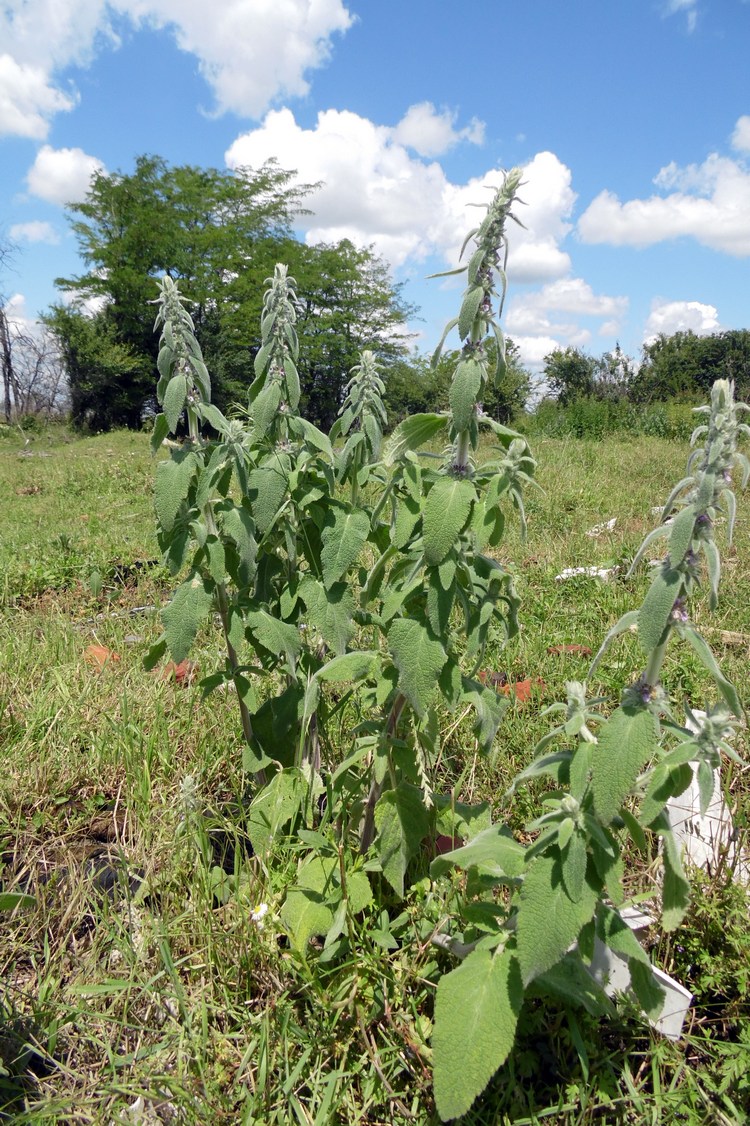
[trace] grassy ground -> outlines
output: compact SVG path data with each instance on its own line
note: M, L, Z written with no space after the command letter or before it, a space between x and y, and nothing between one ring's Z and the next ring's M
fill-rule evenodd
M153 468L145 436L123 433L83 440L45 433L24 442L0 434L0 481L4 500L0 560L0 884L33 892L37 904L0 919L0 1114L17 1122L50 1123L433 1123L428 1033L440 957L428 940L441 907L425 885L405 903L397 950L384 951L362 925L356 956L333 965L292 954L276 918L295 859L289 847L270 865L250 856L243 825L245 793L238 719L224 695L203 700L190 680L143 670L142 657L159 632L157 612L172 588L157 559L151 503ZM670 938L651 935L652 957L697 995L686 1038L678 1045L657 1038L631 1013L602 1028L580 1015L529 1003L517 1050L464 1123L742 1123L750 1116L750 928L745 893L721 873L699 881L686 927ZM532 699L510 707L492 764L474 757L470 731L459 723L446 739L437 772L448 780L464 769L463 800L485 800L518 831L536 809L525 793L508 809L501 796L548 726L539 710L563 696L565 681L586 676L586 656L548 651L563 644L597 647L610 624L640 601L647 586L645 569L633 580L555 579L563 567L623 565L656 519L650 512L683 473L686 449L678 444L640 438L629 443L542 440L536 446L542 490L528 496L529 539L510 533L500 554L514 571L522 601L522 635L493 656L488 672L531 682ZM735 548L726 553L719 613L696 618L747 703L750 641L750 500L740 500ZM671 692L700 706L711 696L711 685L692 654L675 647L663 671ZM614 698L639 664L634 640L626 635L603 661L595 688ZM745 837L750 805L748 775L734 766L725 774L739 832ZM202 675L218 664L218 639L206 630L195 654ZM642 865L633 877L647 892L655 874ZM585 530L614 517L615 527L594 537ZM270 907L261 926L252 916L261 901Z

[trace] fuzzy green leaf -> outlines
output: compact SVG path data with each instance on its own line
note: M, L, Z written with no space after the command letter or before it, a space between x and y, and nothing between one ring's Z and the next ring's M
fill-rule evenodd
M475 868L479 874L499 879L515 878L523 874L525 850L512 836L506 826L494 825L480 832L466 845L436 857L430 868L430 873L433 879L455 867L465 870Z
M209 614L213 606L213 595L204 585L199 575L194 574L177 588L171 600L162 613L167 644L173 661L178 664L187 658L199 627Z
M312 935L326 935L333 924L334 913L343 898L337 857L315 856L300 868L297 886L290 889L281 912L281 920L288 931L294 947L303 952ZM366 908L372 900L372 894L368 878L362 870L347 873L347 891L349 911L356 915Z
M552 968L565 954L568 949L576 940L581 929L593 916L598 897L598 892L585 881L580 899L574 903L566 893L560 861L544 854L532 862L526 875L521 889L517 928L518 956L525 984Z
M298 373L295 365L292 359L285 357L283 364L286 380L286 385L288 400L292 410L296 412L299 404L300 396L300 382Z
M246 623L258 643L276 656L284 656L290 665L294 664L295 659L302 647L302 641L297 626L280 620L264 610L247 613L246 618Z
M253 470L248 477L249 497L258 531L261 535L265 534L272 525L286 494L288 483L285 464L281 463L277 467L266 465Z
M421 844L429 829L430 819L419 789L402 781L395 790L388 790L383 793L375 808L375 822L378 833L375 846L384 876L400 897L404 896L404 878L409 862L419 851Z
M471 704L475 711L474 733L480 748L486 755L491 752L499 726L509 705L509 699L498 695L494 690L466 677L462 677L462 701Z
M393 660L399 674L399 687L419 717L424 716L436 691L438 679L447 659L447 655L441 643L419 621L408 619L397 619L388 629L388 641Z
M523 1001L523 990L517 960L511 951L493 952L481 949L473 952L455 969L441 978L437 988L434 1030L432 1040L434 1056L434 1091L438 1112L443 1122L466 1113L509 1054L514 1044L516 1027Z
M377 667L379 654L374 651L353 651L334 658L316 672L316 678L321 681L336 683L364 680L373 675Z
M697 510L695 505L688 505L675 518L671 526L669 541L669 553L670 565L674 569L681 563L692 542Z
M680 594L684 580L682 573L672 568L667 569L661 568L654 578L638 614L638 636L642 648L648 656L660 644L671 615L676 600Z
M544 993L549 992L584 1008L594 1017L614 1016L615 1010L607 995L597 984L589 972L578 951L574 950L566 954L564 958L548 971L535 979L534 990L540 990Z
M270 782L252 801L247 816L247 830L255 854L262 857L272 845L279 831L287 828L302 806L308 791L308 783L301 771L295 768L288 768L277 773Z
M257 397L252 406L252 421L255 432L262 436L267 433L278 410L282 396L282 389L280 384L275 380L266 385Z
M250 584L255 574L255 569L257 546L254 534L255 530L253 521L250 513L246 508L233 504L229 507L217 510L216 515L219 527L226 538L232 541L236 548L241 572L240 579L243 585Z
M662 889L662 925L665 931L675 930L681 923L688 909L690 898L690 885L685 876L679 846L671 830L661 833L664 844L663 852L664 870Z
M436 565L440 564L456 541L469 519L472 505L476 497L475 487L466 479L445 476L439 478L432 487L426 501L423 519L424 547L425 559L428 565Z
M562 873L565 889L569 898L577 904L580 900L584 892L587 860L586 840L583 834L574 830L564 848L562 841L563 835L562 828L559 837L561 852Z
M163 410L170 432L175 432L187 399L187 380L185 375L177 374L172 377L166 387L163 404Z
M642 1009L652 1020L656 1020L662 1012L666 996L665 991L655 977L651 966L640 959L632 958L628 962L632 990Z
M476 317L485 296L484 286L479 285L469 288L464 294L459 315L458 328L460 338L464 340L469 337Z
M396 517L392 530L392 541L397 548L402 549L408 544L422 515L422 508L419 500L414 500L411 496L401 497L397 508Z
M439 432L445 429L447 419L445 415L433 414L417 414L409 417L399 424L393 432L384 451L383 459L386 466L394 464L409 451L419 449L427 442L436 437Z
M12 911L17 907L29 907L35 905L36 901L35 897L24 893L16 892L0 892L0 912Z
M592 759L593 772L592 783L594 808L597 816L604 824L610 824L617 814L625 798L631 791L640 771L656 751L658 743L657 723L655 717L645 706L637 707L628 705L618 708L598 731L598 743Z
M154 503L158 521L164 532L168 534L172 531L174 524L183 502L187 501L191 483L198 467L198 459L194 453L185 450L173 451L172 458L158 463L154 483Z
M213 404L203 402L198 404L197 411L199 417L206 422L221 435L226 435L228 426L227 420L219 409Z
M161 413L156 416L150 440L150 445L152 453L156 454L169 434L169 427L165 414Z
M432 569L428 572L429 578L429 584L427 592L427 613L431 628L434 634L439 637L446 635L449 629L450 617L454 601L454 593L452 589L445 591L439 580L438 569Z
M370 521L367 513L361 510L347 511L343 509L336 509L327 519L322 534L321 562L324 587L328 590L343 577L349 568L357 560L370 531Z
M484 370L483 365L474 359L466 359L459 363L454 374L450 389L449 398L454 429L459 432L468 429L475 414L475 406L480 392Z
M326 644L338 655L344 653L355 631L353 617L355 602L349 585L343 582L334 583L327 592L322 582L308 575L300 585L300 593L308 610L309 624L317 628Z

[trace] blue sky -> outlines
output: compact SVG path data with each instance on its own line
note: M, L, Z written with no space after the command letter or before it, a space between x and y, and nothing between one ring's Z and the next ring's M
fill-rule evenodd
M217 167L258 166L272 156L306 182L325 181L298 236L315 242L349 237L382 253L423 317L413 325L420 346L429 351L459 302L456 283L423 280L427 274L454 265L462 235L477 217L467 204L486 202L502 168L525 167L523 231L512 228L505 326L533 367L555 346L577 346L597 355L619 343L633 357L654 334L688 328L703 333L750 326L750 1L740 0L399 0L4 0L0 6L0 234L18 245L13 264L0 278L9 318L31 320L59 296L52 279L81 271L64 201L82 198L94 170L130 172L139 153L159 154L171 162Z

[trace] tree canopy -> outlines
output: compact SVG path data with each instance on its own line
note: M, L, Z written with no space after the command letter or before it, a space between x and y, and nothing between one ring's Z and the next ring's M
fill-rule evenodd
M414 313L390 278L386 264L370 249L357 249L347 240L334 245L306 246L293 237L293 224L312 185L295 185L294 175L271 161L258 170L242 169L232 172L188 166L171 167L159 156L139 156L133 173L97 174L85 199L68 207L85 273L56 281L69 303L55 305L44 318L58 338L67 363L74 419L93 426L137 425L153 390L157 346L151 309L157 290L156 279L165 274L177 280L189 306L201 347L214 376L214 398L220 408L244 399L260 337L260 316L264 286L276 263L283 260L296 280L305 346L300 368L304 408L313 420L329 424L339 408L342 390L362 348L372 348L387 358L405 353L404 321Z
M633 382L633 398L640 402L655 400L680 399L705 401L716 378L734 379L736 398L746 400L750 394L750 331L742 329L701 336L696 335L692 331L678 332L669 336L661 334L653 341L644 346L642 363Z

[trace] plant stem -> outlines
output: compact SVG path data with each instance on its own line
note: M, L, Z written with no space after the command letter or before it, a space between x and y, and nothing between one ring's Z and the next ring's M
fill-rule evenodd
M368 850L375 836L375 826L374 817L375 807L383 791L384 783L373 779L365 808L364 818L360 842L360 854L364 855ZM385 731L386 740L390 741L395 735L399 720L407 699L399 692L393 702L388 718Z

